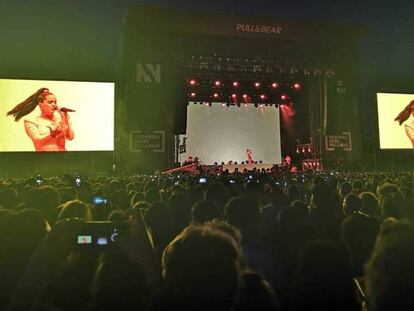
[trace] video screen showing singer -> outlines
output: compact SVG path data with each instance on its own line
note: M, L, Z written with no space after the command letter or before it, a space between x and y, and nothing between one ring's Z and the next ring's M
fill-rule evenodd
M75 136L68 112L73 112L75 111L67 108L58 108L56 96L46 88L40 88L36 92L7 112L7 116L12 116L17 121L34 111L38 105L40 110L40 115L33 117L24 118L24 124L25 132L32 141L36 152L51 151L66 151L65 144L66 140L73 140Z
M414 149L414 100L412 100L397 116L397 117L393 120L398 122L400 126L404 123L405 132L413 147ZM411 116L412 118L409 117Z

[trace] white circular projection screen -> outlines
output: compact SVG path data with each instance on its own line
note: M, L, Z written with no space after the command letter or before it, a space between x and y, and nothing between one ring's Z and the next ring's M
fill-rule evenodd
M52 120L48 125L43 119L38 105L34 110L17 121L11 116L7 116L7 112L33 94L41 88L47 88L55 95L58 108L66 107L75 111L68 113L74 135L71 140L66 138L64 150L41 150L45 151L113 151L114 147L114 82L86 82L64 81L26 80L12 80L0 79L0 152L34 152L39 150L35 148L33 136L29 135L26 124L30 124L39 139L47 139L48 133L47 128L53 129L54 124ZM60 118L59 113L55 110L54 115ZM60 121L55 121L57 127Z
M256 107L252 104L238 106L224 106L219 103L214 103L210 106L203 104L199 104L189 103L187 110L187 128L185 137L186 139L186 153L182 154L180 159L183 163L189 156L198 157L203 164L225 163L226 165L230 161L241 163L247 161L247 149L252 150L253 161L261 161L265 164L281 164L280 128L279 109L273 106Z

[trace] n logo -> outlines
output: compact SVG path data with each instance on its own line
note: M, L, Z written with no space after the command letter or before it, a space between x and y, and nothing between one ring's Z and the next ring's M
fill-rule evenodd
M161 83L161 65L159 64L148 64L137 63L136 72L136 78L137 82L154 83Z

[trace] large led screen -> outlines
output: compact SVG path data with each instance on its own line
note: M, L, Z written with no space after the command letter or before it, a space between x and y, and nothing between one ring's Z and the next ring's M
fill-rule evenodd
M377 93L378 116L380 148L383 149L412 149L414 145L414 104L412 109L410 104L414 99L414 94Z
M181 157L182 162L190 157L198 157L202 163L207 164L237 162L239 163L248 161L247 149L251 150L251 156L253 161L261 162L267 164L281 164L280 124L279 115L279 109L273 106L256 107L252 104L239 107L222 105L214 102L211 106L189 103L187 110L186 151Z
M12 80L0 79L0 152L36 152L59 151L112 151L114 139L114 83L104 82L45 81L41 80Z

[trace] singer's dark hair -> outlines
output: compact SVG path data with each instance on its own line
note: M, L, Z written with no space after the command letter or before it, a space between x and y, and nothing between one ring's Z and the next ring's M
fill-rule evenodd
M36 107L38 103L43 101L48 95L52 95L54 94L50 92L48 88L40 88L40 89L23 101L17 105L11 110L7 112L7 116L13 116L16 122L24 116L32 112Z
M412 107L414 104L414 100L412 100L398 115L394 120L394 121L398 121L400 125L408 119L412 111Z

